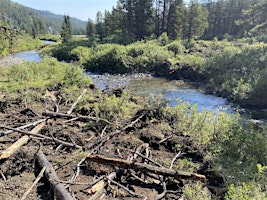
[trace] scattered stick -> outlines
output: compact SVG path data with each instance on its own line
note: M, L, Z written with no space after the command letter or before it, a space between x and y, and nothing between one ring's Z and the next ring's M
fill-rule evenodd
M86 92L87 90L88 89L84 89L84 90L80 96L78 98L73 104L67 113L69 115L70 115L78 103Z
M39 174L32 185L31 186L24 194L22 198L21 199L21 200L25 200L27 196L31 191L33 188L39 181L42 177L46 168L44 167L43 167Z
M87 116L79 115L80 114L74 115L69 115L64 113L60 113L48 111L47 112L43 112L42 115L44 116L57 118L72 119L87 121L103 121L109 124L113 124L113 123L108 121L108 120L96 117Z
M169 136L165 138L160 141L159 140L159 144L160 144L172 138L174 136L172 135Z
M89 198L89 200L93 200L100 199L100 198L104 192L104 187L105 189L106 184L104 180L102 180L96 184L90 189L87 192L90 194L95 194ZM106 178L112 180L117 176L117 173L115 172L113 172L109 174Z
M4 180L5 182L7 180L5 176L1 170L0 169L0 174Z
M167 193L167 189L166 182L165 182L163 177L161 177L163 188L163 192L153 199L154 200L159 200L165 197Z
M37 121L33 122L29 124L18 127L15 129L24 129L29 127L38 125L38 124L46 121L50 118L45 118L47 119L41 119ZM0 136L5 136L14 132L14 130L10 130L8 131L7 131L3 134Z
M126 187L117 182L112 179L110 179L107 175L106 179L110 181L112 183L122 188L127 191L127 192L133 196L139 197L143 197L145 196L136 193L130 190Z
M8 148L0 153L0 160L9 158L12 155L17 151L25 144L28 142L29 138L29 137L30 136L26 135L24 136L19 139ZM36 134L44 127L46 123L45 122L41 122L41 123L30 131L31 134Z
M207 178L203 175L189 172L180 171L176 171L176 170L159 167L154 166L147 164L129 161L116 158L111 158L100 155L91 155L87 157L87 160L107 165L118 166L127 169L131 169L144 172L148 172L160 175L168 176L176 178L199 180L205 182Z
M64 188L68 188L71 184L75 183L76 180L79 175L80 171L80 167L84 161L85 161L87 157L94 153L96 150L102 146L103 142L102 142L97 146L93 149L93 150L80 160L81 161L77 164L76 168L76 172L73 176L70 182L70 184L69 184Z
M120 130L116 130L110 133L105 135L105 136L101 138L96 140L95 142L90 144L88 148L90 148L88 149L95 147L93 146L100 144L98 143L103 143L107 141L110 138L122 132L131 127L139 121L145 114L141 114L143 115L139 116L136 120L124 127Z
M28 135L35 137L39 137L39 138L48 140L53 141L57 143L61 144L65 146L77 148L82 148L82 146L67 142L63 141L59 139L46 136L39 134L33 133L26 131L25 131L18 129L5 126L0 126L0 128L3 128L15 131L23 134Z
M177 158L180 157L181 153L181 151L179 151L177 155L173 158L170 166L169 169L172 169L173 167L173 165Z
M50 184L58 199L63 200L73 200L73 198L71 194L65 189L63 185L53 180L57 180L59 179L54 169L47 159L46 157L41 150L36 154L37 161L41 167L45 167L45 172L44 172L47 179L49 180Z

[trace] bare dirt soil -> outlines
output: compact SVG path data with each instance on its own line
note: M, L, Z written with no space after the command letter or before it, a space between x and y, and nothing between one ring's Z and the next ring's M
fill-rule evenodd
M97 119L78 110L74 110L71 114L67 114L70 108L63 105L55 105L53 98L57 98L56 92L51 92L52 98L44 98L36 104L29 105L24 99L12 99L5 103L2 97L0 115L0 155L16 141L24 135L29 135L29 141L8 158L0 159L0 199L5 200L21 199L23 195L31 186L40 172L42 167L38 156L40 152L44 154L56 173L58 177L47 177L50 172L45 171L38 182L30 191L26 199L38 199L47 200L60 198L55 190L55 186L51 182L62 185L70 196L74 199L179 199L187 199L183 194L184 185L202 184L203 194L212 198L218 198L223 195L216 190L223 185L222 179L213 172L208 163L204 162L197 150L191 148L188 138L175 134L167 130L159 132L157 128L161 121L153 119L145 109L137 113L133 113L133 118L123 122L109 122L103 119ZM199 165L195 170L184 175L178 173L179 159L186 158ZM35 122L41 119L47 119L36 135L29 132L41 123L35 124L26 128L12 132L11 128L15 128ZM99 132L94 126L104 126L103 131ZM183 151L177 151L176 144L182 147ZM101 159L111 159L111 161L105 161L100 162ZM93 161L92 156L101 156ZM176 172L172 175L164 172ZM120 162L130 162L130 164ZM139 164L144 167L137 166Z

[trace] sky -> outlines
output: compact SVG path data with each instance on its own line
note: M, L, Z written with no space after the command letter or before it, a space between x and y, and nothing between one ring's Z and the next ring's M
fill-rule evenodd
M117 2L117 0L12 0L12 1L23 5L32 8L45 11L47 10L52 12L56 14L68 15L72 17L75 17L84 21L88 21L89 18L93 20L95 20L97 11L101 11L103 14L105 10L111 11L113 6L116 6Z

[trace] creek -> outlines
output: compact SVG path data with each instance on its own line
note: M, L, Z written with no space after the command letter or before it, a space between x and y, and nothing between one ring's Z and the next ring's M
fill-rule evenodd
M192 105L194 104L198 104L198 111L209 110L216 112L221 111L231 113L235 110L231 104L224 98L218 97L211 95L207 95L201 90L189 83L177 80L170 81L162 78L156 78L146 74L122 75L116 75L104 74L104 75L87 72L86 74L91 78L96 87L103 90L108 89L121 88L125 87L132 92L142 96L147 96L151 94L156 96L162 94L162 98L167 100L170 106L174 106L177 105L177 100L180 99L183 101L188 102ZM40 55L35 51L28 51L24 52L18 53L14 55L27 61L32 61L39 62L41 59Z

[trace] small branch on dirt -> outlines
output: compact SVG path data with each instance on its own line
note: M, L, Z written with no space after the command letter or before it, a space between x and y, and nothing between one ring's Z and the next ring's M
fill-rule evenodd
M118 166L127 169L139 170L143 172L148 172L160 175L168 176L176 178L188 179L199 180L205 182L207 178L203 175L189 172L180 171L176 171L176 170L159 167L154 166L147 164L129 161L116 158L111 158L100 155L91 155L87 157L87 160L107 165Z
M68 188L71 184L75 183L76 180L79 175L80 171L80 167L84 161L85 161L87 157L94 153L97 149L101 147L104 142L102 142L97 146L93 149L93 150L80 160L81 161L77 164L76 169L76 173L75 173L70 181L70 185L69 183L65 188Z
M0 174L1 176L4 180L5 182L7 180L5 176L1 170L0 169Z
M90 194L95 194L88 199L91 200L99 199L100 195L101 197L104 192L104 189L106 185L105 181L103 180L101 180L90 189L87 192ZM106 178L109 179L113 180L117 175L117 173L115 172L110 173L107 177L106 175Z
M5 126L0 126L0 128L2 128L15 131L23 134L28 135L35 137L39 137L39 138L48 140L53 141L57 143L62 144L65 146L77 148L82 148L82 146L78 145L63 141L59 139L46 136L39 134L32 133L27 131L25 131L18 129Z
M67 113L69 115L70 115L78 103L86 92L87 90L88 89L84 89L84 90L80 96L78 98L73 104Z
M71 183L70 181L66 181L58 180L55 179L53 180L59 183L67 184L74 185L86 185L87 187L88 188L94 185L98 182L104 178L104 176L101 176L101 177L90 183L85 183L79 182Z
M167 188L166 183L163 177L161 177L163 188L163 192L153 199L154 200L159 200L165 197L167 193Z
M39 151L36 155L37 160L38 162L41 167L45 167L45 175L48 180L49 180L50 184L58 199L63 200L73 200L73 198L69 192L65 189L63 185L53 180L57 180L59 179L54 169L45 156L42 151Z
M43 112L42 115L45 116L57 118L61 118L70 119L77 118L77 120L88 121L103 121L109 124L115 124L113 123L108 121L108 120L96 117L87 116L79 115L80 114L74 115L70 115L62 113L53 112L49 111L45 112Z
M172 135L171 135L167 137L158 142L160 144L172 138L174 136Z
M30 136L26 135L24 136L19 139L8 148L0 153L0 160L9 158L12 155L17 151L25 144L28 142L29 138L29 137ZM30 131L31 134L36 134L44 127L46 123L44 122L42 122Z
M96 140L95 142L91 143L88 147L89 149L95 147L93 146L100 144L98 143L103 143L107 141L110 138L122 132L131 127L139 121L145 114L143 114L140 116L135 120L121 129L122 130L116 130L110 133L105 135L105 136L101 138Z
M122 188L127 191L127 192L133 196L140 197L144 198L144 196L136 193L130 190L126 187L115 181L111 179L107 176L106 179L110 181L112 183Z
M79 117L75 117L75 118L70 119L63 122L65 124L70 122L75 121L79 119Z
M29 127L38 125L40 123L45 122L48 118L44 119L41 119L37 121L33 122L29 124L24 125L16 128L17 129L24 129ZM10 130L8 131L7 131L2 135L0 136L5 136L14 132L14 130Z
M180 157L181 153L181 151L179 151L177 155L173 158L169 168L170 169L174 168L173 167L173 165L177 158Z
M39 181L42 177L46 168L44 167L43 167L39 174L32 185L31 186L24 194L21 199L21 200L25 200L27 196L31 191L33 188Z
M129 149L126 150L133 152L137 155L145 159L159 167L166 168L164 166L157 162L149 158L138 152L135 152Z

